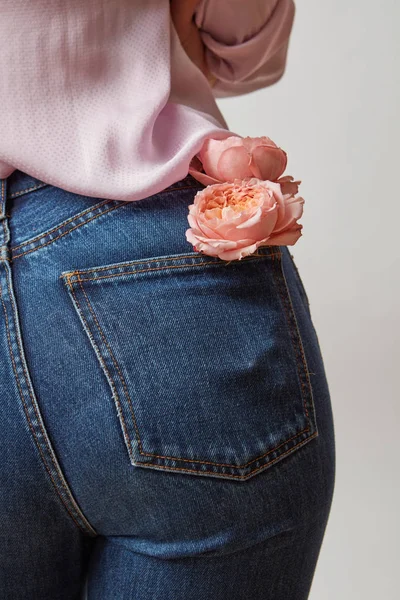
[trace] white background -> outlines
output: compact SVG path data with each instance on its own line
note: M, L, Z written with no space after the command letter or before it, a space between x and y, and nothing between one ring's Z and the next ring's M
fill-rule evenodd
M268 135L289 154L288 173L303 181L300 190L305 200L303 218L303 236L291 249L307 292L324 359L333 405L337 456L335 494L324 540L314 578L310 600L399 600L400 536L399 518L400 500L399 416L400 392L399 316L400 156L400 3L395 0L307 0L297 3L285 74L276 85L240 97L217 100L232 132L245 136Z

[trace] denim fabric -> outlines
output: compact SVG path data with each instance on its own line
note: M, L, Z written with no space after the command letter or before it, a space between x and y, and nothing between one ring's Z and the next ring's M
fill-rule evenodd
M228 262L197 253L186 240L188 206L202 185L189 176L150 198L129 202L89 198L59 189L17 171L1 184L0 347L0 599L36 600L302 600L308 597L331 507L335 475L335 440L330 396L318 339L312 321L308 297L287 246L268 246L239 261Z

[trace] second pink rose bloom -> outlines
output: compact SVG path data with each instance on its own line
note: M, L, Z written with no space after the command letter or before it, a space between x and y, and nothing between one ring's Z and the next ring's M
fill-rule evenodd
M231 182L235 179L242 179L254 177L263 180L276 181L285 171L287 164L287 154L266 136L253 138L249 137L242 138L237 136L231 136L223 140L207 139L201 150L190 166L189 173L204 185Z

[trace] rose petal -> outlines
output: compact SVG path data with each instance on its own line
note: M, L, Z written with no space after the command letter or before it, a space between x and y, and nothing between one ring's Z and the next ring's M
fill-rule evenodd
M188 221L191 227L186 233L187 240L193 244L196 250L212 256L222 256L226 259L241 258L253 252L260 245L265 245L267 239L271 245L283 245L294 244L300 236L302 226L296 221L302 214L303 198L289 195L283 196L280 183L253 177L242 180L235 178L233 183L212 184L196 193L193 204L189 205Z
M239 260L244 257L254 253L257 248L257 244L255 243L250 244L250 245L237 248L234 250L224 251L219 254L220 259L229 261L232 260Z
M301 181L300 180L294 181L294 178L291 176L286 176L278 179L276 182L280 184L282 193L284 195L289 194L294 195L298 193L298 188L301 183Z
M284 210L285 211L281 210L277 221L275 229L275 233L278 233L292 226L294 222L302 216L303 212L304 199L301 197L291 197L284 201Z
M250 168L250 160L251 158L243 146L236 146L227 149L222 152L219 159L217 168L218 176L224 181L228 181L232 182L235 178L243 179L247 177L251 177L253 174Z
M230 136L222 140L218 140L210 138L205 141L202 148L198 154L198 156L202 163L204 171L210 176L220 181L223 181L218 171L218 163L221 155L226 149L237 146L243 146L242 139L238 136Z
M236 248L237 242L232 240L228 240L220 238L211 238L204 236L194 234L193 229L187 229L185 233L187 239L194 242L196 239L196 245L203 244L208 244L214 247L218 247L227 249Z
M274 181L280 177L284 171L287 164L287 156L285 152L280 149L267 146L258 146L252 150L252 167L254 175L261 179L266 180Z
M266 136L253 137L247 136L242 139L243 144L250 153L257 147L261 145L270 147L275 148L279 148L272 139Z
M269 245L294 245L302 235L302 230L301 232L303 226L301 224L297 224L293 229L288 230L276 235L271 235L271 236L268 242Z
M193 168L189 168L189 174L194 178L201 183L206 186L211 184L220 183L220 181L212 177Z
M202 171L203 169L202 163L197 155L195 155L191 160L189 167L199 171Z
M264 237L268 237L274 229L277 221L278 215L277 205L276 203L264 213L261 208L249 219L236 227L242 235L247 232L247 236L257 240Z

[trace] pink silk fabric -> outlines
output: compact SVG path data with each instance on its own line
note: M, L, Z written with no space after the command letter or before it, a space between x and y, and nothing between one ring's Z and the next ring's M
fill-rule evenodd
M186 176L191 158L198 152L207 136L222 140L232 134L219 109L215 99L247 93L274 83L283 75L295 8L292 0L202 0L198 6L195 18L206 47L206 61L217 82L211 88L207 79L186 55L171 20L168 0L0 0L0 178L6 178L17 168L43 181L69 191L95 197L129 201L142 199L158 192Z

